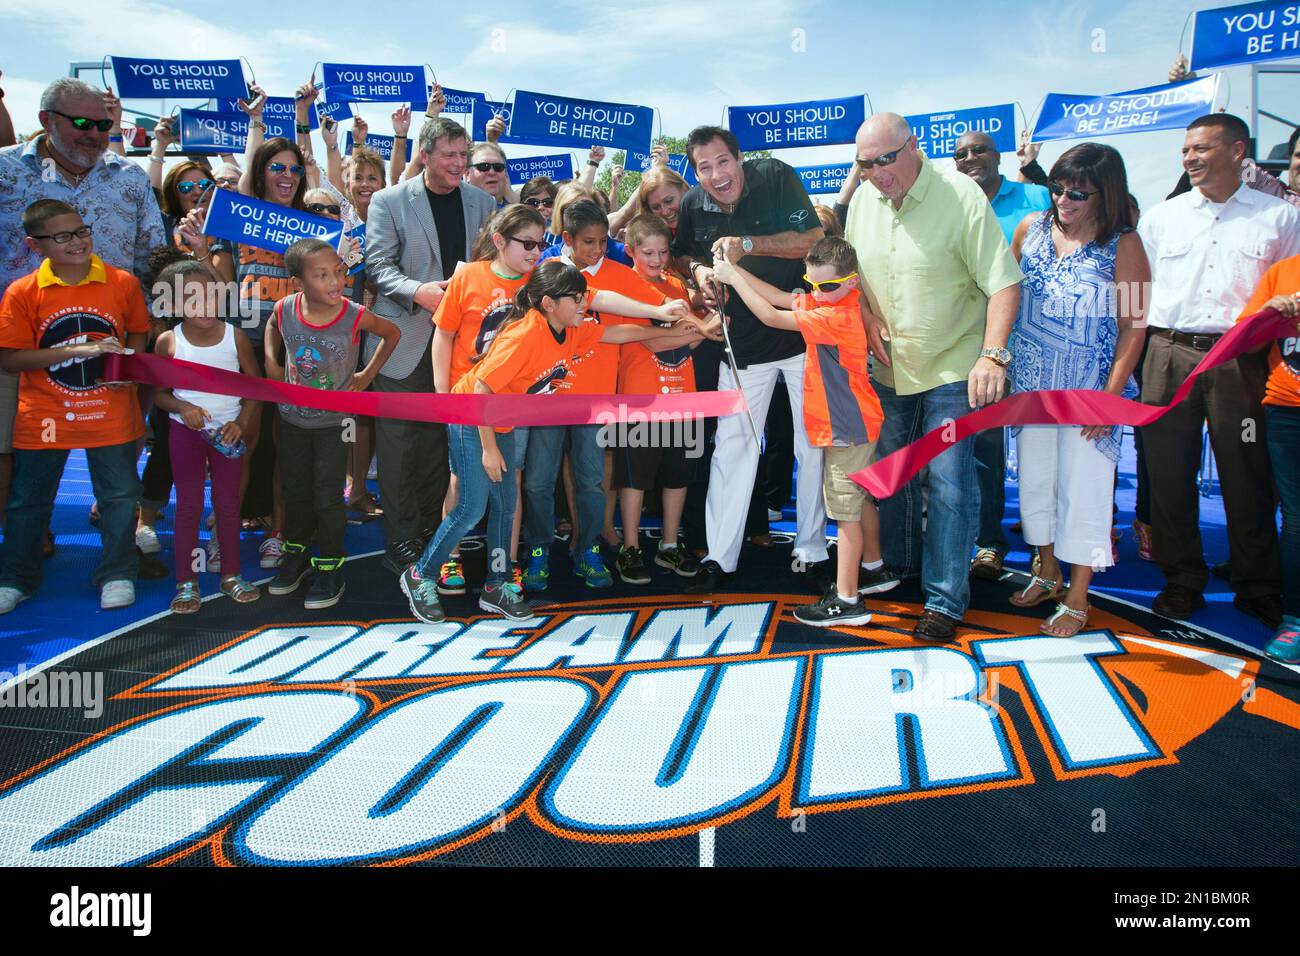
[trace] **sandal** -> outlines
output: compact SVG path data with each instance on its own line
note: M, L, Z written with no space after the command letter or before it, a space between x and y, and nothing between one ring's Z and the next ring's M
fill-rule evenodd
M1068 607L1064 602L1059 602L1055 611L1044 623L1042 632L1050 636L1066 638L1075 636L1087 624L1089 607L1079 610ZM1054 631L1048 628L1059 628ZM1058 623L1064 618L1064 623Z
M222 580L220 588L223 593L237 603L251 603L257 601L261 595L259 587L246 581L240 576L232 576Z
M1050 600L1058 601L1066 595L1066 588L1058 581L1045 579L1033 574L1028 585L1020 592L1011 596L1008 602L1017 607L1026 608L1033 607ZM1030 598L1029 592L1036 587L1042 590L1035 598Z
M170 604L170 611L175 614L190 614L198 612L201 608L201 597L198 583L194 581L186 581L178 585L175 595Z

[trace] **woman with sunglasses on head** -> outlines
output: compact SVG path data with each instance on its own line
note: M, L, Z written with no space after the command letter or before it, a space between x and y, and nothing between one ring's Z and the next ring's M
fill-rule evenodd
M1015 230L1012 247L1024 273L1020 310L1009 347L1016 359L1010 366L1013 392L1089 388L1134 399L1138 393L1132 376L1145 339L1143 290L1150 282L1150 266L1136 231L1123 159L1112 147L1086 142L1063 153L1049 172L1052 209L1028 214ZM1113 565L1111 530L1115 467L1120 451L1120 427L1034 425L1017 428L1021 517L1025 542L1038 548L1041 566L1025 588L1010 599L1014 606L1028 608L1050 600L1059 602L1042 629L1045 634L1070 638L1088 624L1088 587L1095 572ZM1061 562L1071 564L1068 592L1064 585Z

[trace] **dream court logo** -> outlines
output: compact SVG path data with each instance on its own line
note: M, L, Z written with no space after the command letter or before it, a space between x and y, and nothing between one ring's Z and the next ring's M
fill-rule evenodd
M93 927L97 928L128 927L136 937L148 936L151 931L151 894L147 892L117 893L83 893L77 885L73 885L68 893L56 893L51 898L50 925L57 928L72 928Z

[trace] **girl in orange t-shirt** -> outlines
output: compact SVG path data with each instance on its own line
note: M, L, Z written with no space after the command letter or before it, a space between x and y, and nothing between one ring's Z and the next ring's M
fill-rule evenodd
M545 220L535 208L517 203L498 212L475 245L476 260L456 270L433 317L435 328L432 351L435 391L447 393L473 365L476 356L484 354L500 326L512 313L516 291L523 285L544 248ZM440 570L438 588L439 594L465 594L466 584L456 551ZM516 499L520 492L521 470L527 447L528 429L517 429L514 440ZM442 514L446 517L457 504L458 476L452 471ZM513 561L518 549L521 512L516 508L511 533L511 557Z
M457 382L452 391L463 394L552 394L568 390L570 374L597 343L627 343L664 335L662 329L627 325L605 325L584 321L587 292L585 277L574 266L552 259L534 271L516 295L510 319L502 323L482 359ZM437 574L454 547L488 510L487 577L478 607L519 621L532 617L532 607L523 600L520 588L510 580L508 557L509 533L516 497L512 471L515 457L511 427L451 424L447 428L451 465L460 478L459 502L445 518L419 560L404 572L400 582L416 618L434 624L445 618L438 600ZM691 319L691 330L699 328Z

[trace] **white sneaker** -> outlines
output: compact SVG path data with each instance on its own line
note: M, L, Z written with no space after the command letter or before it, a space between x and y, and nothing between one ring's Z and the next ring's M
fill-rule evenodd
M779 521L783 519L783 511L768 508L767 515L769 522L775 521Z
M133 581L123 580L112 580L104 584L101 589L101 609L108 610L126 607L132 605L135 601L135 590Z
M144 554L156 554L162 551L162 546L154 528L146 525L138 527L135 533L135 543Z
M283 559L282 550L283 538L277 534L267 536L259 547L260 565L262 569L274 569L279 567Z
M29 595L13 587L6 586L0 588L0 614L4 614L13 611L18 604L28 599Z
M215 530L211 535L207 549L207 554L205 568L207 572L218 573L221 571L220 546Z

